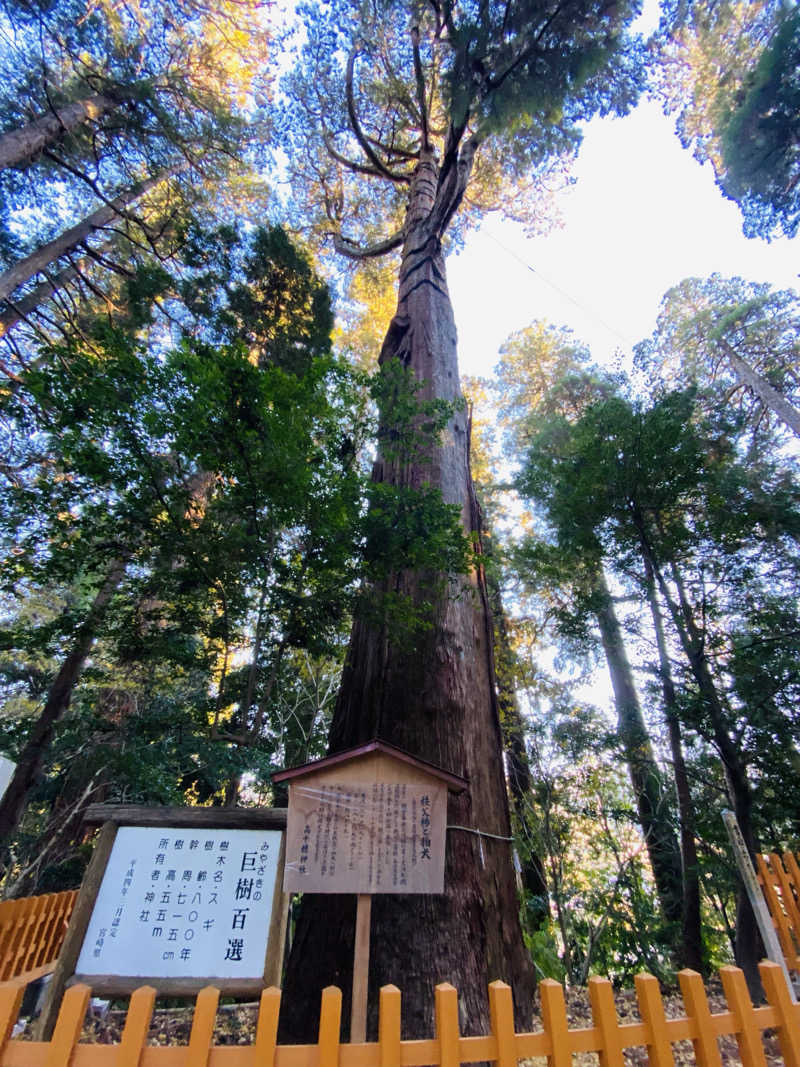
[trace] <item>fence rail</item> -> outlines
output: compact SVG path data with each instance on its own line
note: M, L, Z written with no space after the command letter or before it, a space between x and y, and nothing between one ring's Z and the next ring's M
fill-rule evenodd
M800 972L800 868L797 857L788 850L781 856L775 853L756 855L759 877L769 911L775 926L788 969Z
M546 1056L549 1067L572 1067L572 1053L599 1052L601 1067L623 1067L625 1049L646 1047L652 1067L673 1067L673 1042L690 1040L698 1067L723 1067L717 1038L723 1035L734 1035L744 1067L767 1067L762 1037L768 1028L776 1034L785 1067L800 1067L800 1006L791 1003L781 967L768 961L759 966L769 1005L753 1007L740 969L725 966L720 973L729 1010L712 1014L700 974L684 970L679 977L686 1015L668 1020L657 980L649 975L637 976L636 987L641 1023L619 1023L610 981L593 977L588 985L594 1025L570 1030L562 986L548 979L539 986L543 1031L515 1033L511 989L500 981L489 986L491 1033L486 1036L460 1036L457 989L445 983L435 990L435 1037L429 1040L401 1039L401 992L392 985L380 991L379 1041L361 1044L340 1044L341 992L333 986L323 991L317 1044L289 1046L275 1044L281 996L279 989L267 989L262 995L254 1043L247 1045L213 1045L219 991L210 986L197 995L188 1047L163 1047L146 1045L156 992L144 986L132 994L120 1045L78 1043L92 990L79 984L66 992L53 1036L49 1043L9 1039L24 989L19 981L0 985L0 1067L424 1067L456 1067L460 1064L492 1060L499 1067L516 1067L519 1060Z
M67 891L59 893L47 894L0 902L0 981L23 977L29 980L48 970L58 957L77 895L77 891Z

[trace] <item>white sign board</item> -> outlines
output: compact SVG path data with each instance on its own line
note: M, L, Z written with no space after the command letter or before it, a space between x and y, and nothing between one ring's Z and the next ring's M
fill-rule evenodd
M162 828L123 826L117 832L75 970L75 974L165 978L259 978L263 975L282 833L268 830Z

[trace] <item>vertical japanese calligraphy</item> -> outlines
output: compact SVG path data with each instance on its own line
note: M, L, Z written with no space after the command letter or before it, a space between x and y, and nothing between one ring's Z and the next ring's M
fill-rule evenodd
M349 781L317 779L291 784L284 884L285 891L376 893L438 893L443 891L445 833L447 788L435 781Z
M258 978L263 974L282 833L269 830L172 829L128 826L118 829L76 967L76 973L161 978L216 977L223 978Z

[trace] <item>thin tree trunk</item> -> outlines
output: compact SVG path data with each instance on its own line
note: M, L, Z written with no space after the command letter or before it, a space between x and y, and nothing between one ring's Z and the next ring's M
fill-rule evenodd
M4 841L17 826L25 806L27 796L40 771L56 725L69 706L72 693L80 677L96 635L97 629L105 614L112 598L124 575L128 557L115 559L95 597L84 622L77 631L72 649L59 670L51 686L42 712L16 762L16 767L8 787L0 803L0 841Z
M655 760L626 651L620 626L602 568L598 567L595 589L596 614L613 689L618 719L618 735L623 747L636 800L640 824L646 845L662 911L667 922L678 927L682 913L681 863L678 842L670 823L663 780Z
M43 150L59 141L64 135L87 121L93 120L118 106L119 102L104 94L97 94L69 104L55 111L40 117L24 127L0 135L0 169L28 164Z
M401 571L384 587L425 611L429 625L411 648L373 620L359 616L354 624L329 740L332 752L378 737L469 779L469 790L448 800L448 824L462 828L447 831L444 895L375 895L372 908L369 1029L375 1034L379 987L392 981L403 988L404 1033L415 1038L434 1033L434 985L448 980L458 987L466 1031L483 1032L489 1023L487 982L501 977L513 986L519 1026L530 1025L534 973L523 944L519 921L492 652L492 622L482 573L441 583L442 575ZM460 196L459 189L442 204L437 203L437 169L432 153L423 153L412 187L400 274L398 306L381 350L381 364L394 359L410 369L421 386L420 399L460 400L455 329L439 235ZM289 1042L315 1039L321 988L336 983L344 992L343 1018L348 1018L354 937L355 897L306 895L303 900L286 974L280 1040ZM429 484L440 489L445 501L459 507L466 532L478 530L478 507L469 472L467 417L463 409L456 412L438 444L431 447L424 463L377 458L373 473L375 481L413 487ZM458 171L465 182L469 166ZM496 836L480 838L475 830Z
M58 237L44 245L0 274L0 300L5 300L18 288L29 281L51 263L79 246L98 230L106 226L124 213L125 208L175 173L174 169L168 169L148 180L126 190L110 203L104 205L75 226L64 232Z
M773 411L796 436L800 437L800 412L782 394L740 357L733 347L720 337L720 343L736 375L743 385L752 390L765 407Z
M550 920L549 896L543 862L539 854L541 846L539 835L532 826L530 815L532 803L533 781L525 739L524 727L513 683L512 665L514 656L509 637L506 614L497 582L487 577L487 582L494 619L495 650L497 673L497 690L500 719L505 745L507 775L512 804L519 832L524 844L524 853L521 859L521 875L525 895L523 907L527 927L533 931L543 928Z
M678 602L671 593L657 560L641 515L635 514L634 518L643 554L649 561L654 577L671 617L708 715L713 740L721 759L729 797L751 856L759 851L752 823L753 798L744 763L728 729L726 714L708 665L703 634L696 622L680 572L674 560L669 561L671 576L678 594ZM762 1000L763 992L758 971L758 964L763 952L754 914L743 884L738 879L736 930L736 962L744 972L751 996Z
M24 320L46 300L62 289L71 281L80 275L80 264L68 266L52 278L38 285L17 302L10 303L9 308L0 315L0 338L4 336L20 322Z
M699 864L696 846L694 813L688 776L683 750L680 720L677 709L677 702L663 620L650 562L645 558L646 585L659 656L659 670L662 686L665 714L669 734L679 815L681 844L683 900L681 928L682 932L682 966L704 973L702 934Z

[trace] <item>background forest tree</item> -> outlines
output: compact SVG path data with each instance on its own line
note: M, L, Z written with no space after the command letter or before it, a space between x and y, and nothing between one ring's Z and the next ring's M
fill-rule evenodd
M495 388L471 382L467 405L461 395L444 256L495 209L534 230L547 228L588 117L627 110L649 77L698 160L707 159L753 235L796 231L796 12L780 4L668 3L648 48L630 32L636 4L354 4L299 5L299 42L279 81L272 59L290 46L257 0L125 4L24 1L0 5L0 539L0 750L18 760L18 778L0 806L6 896L77 884L91 848L79 829L82 810L94 799L209 804L285 803L270 771L379 735L471 779L472 793L452 803L450 822L497 836L449 835L448 896L435 902L382 899L375 909L373 987L404 974L406 1033L430 1034L430 967L457 985L477 1030L485 1020L487 979L511 978L521 1019L528 1011L535 970L579 984L596 971L624 981L643 968L668 978L685 963L703 970L736 954L753 984L758 946L727 850L718 809L733 805L751 847L797 846L799 812L784 787L800 766L797 708L798 296L724 275L676 280L629 376L591 365L591 353L565 330L541 321L506 342ZM284 1038L312 1032L320 985L350 986L351 902L306 902L286 980L297 1018L283 1018ZM584 685L601 668L612 681L606 700L589 697ZM508 839L513 831L521 869L519 899Z

